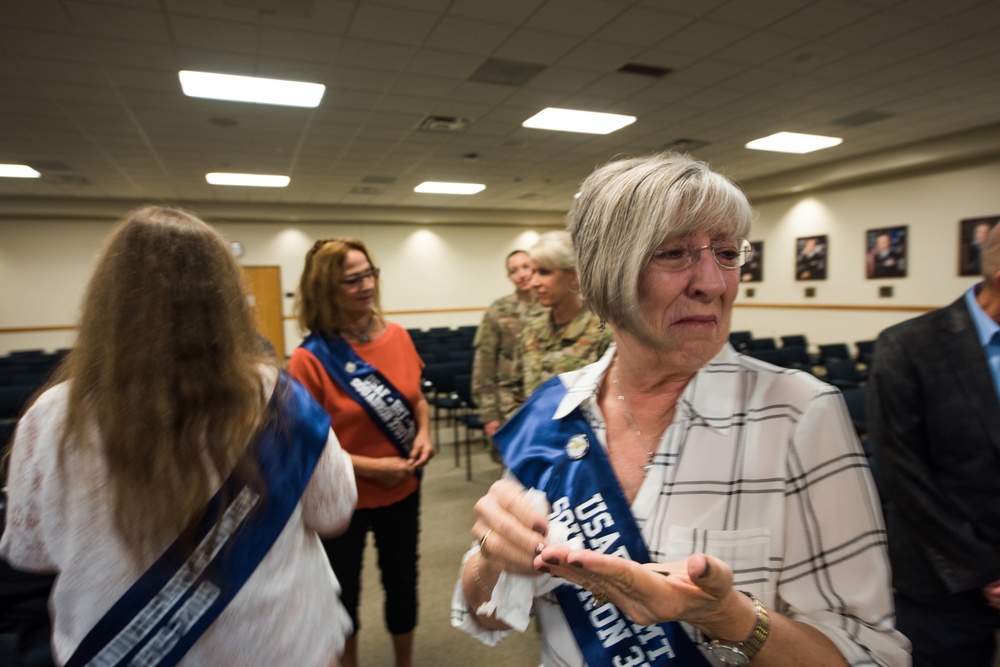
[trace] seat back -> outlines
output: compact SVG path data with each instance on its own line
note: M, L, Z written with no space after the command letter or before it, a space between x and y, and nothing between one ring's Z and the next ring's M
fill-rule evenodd
M846 344L842 343L834 344L822 344L818 346L820 357L820 363L825 365L826 361L830 359L851 359L852 357Z
M781 336L782 346L785 347L797 347L808 348L806 336L801 334L797 335L789 335Z
M430 383L430 391L435 396L449 395L455 391L455 378L464 373L468 373L467 363L446 361L427 364L423 371L423 378Z
M781 351L774 349L749 349L743 354L770 363L777 366L783 366Z
M789 368L797 368L803 370L811 370L811 360L805 346L799 346L783 345L778 351L782 360L782 365Z
M832 358L826 360L824 366L827 372L825 378L830 383L841 388L856 387L861 386L864 382L864 378L858 369L853 359L846 359Z
M751 331L731 331L729 335L729 341L734 348L738 351L744 351L746 348L747 341L753 338Z
M776 343L774 337L766 337L762 338L751 338L746 343L746 350L761 350L765 349L769 350L776 349Z

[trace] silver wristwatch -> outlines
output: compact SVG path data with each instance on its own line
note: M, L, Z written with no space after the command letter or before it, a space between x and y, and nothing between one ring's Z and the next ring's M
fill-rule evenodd
M740 591L749 597L753 603L756 614L756 623L749 637L741 642L708 639L704 644L709 653L715 658L726 664L737 665L748 665L753 658L757 655L763 646L768 636L770 628L770 620L766 609L759 599L750 592Z

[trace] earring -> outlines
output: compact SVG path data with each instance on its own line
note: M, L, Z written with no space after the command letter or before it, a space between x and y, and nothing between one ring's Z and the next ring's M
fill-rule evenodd
M605 332L606 328L606 323L602 318L599 323L598 328L601 333Z

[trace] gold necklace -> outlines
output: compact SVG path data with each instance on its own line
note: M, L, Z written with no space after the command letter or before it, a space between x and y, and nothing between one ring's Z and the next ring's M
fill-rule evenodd
M652 465L655 453L648 445L646 440L642 435L641 431L637 426L632 414L628 406L627 401L618 379L617 372L613 370L611 378L612 382L616 389L618 400L622 403L623 411L629 426L638 441L645 451L647 456L647 464L642 466L643 471L648 473Z

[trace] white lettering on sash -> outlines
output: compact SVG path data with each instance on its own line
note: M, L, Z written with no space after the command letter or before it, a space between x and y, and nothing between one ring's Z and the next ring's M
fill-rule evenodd
M149 602L87 665L97 667L111 667L119 663L150 631L189 590L228 540L243 522L260 499L260 495L245 486L225 511L217 528L206 535L181 567Z
M579 535L581 530L575 519L572 507L570 504L569 498L564 496L554 502L548 520L561 524L567 531L566 537L567 541L571 541Z
M608 602L588 612L588 618L604 649L624 651L627 646L617 646L635 637L642 646L629 645L627 653L609 656L614 667L647 667L663 654L673 658L675 654L662 627L656 625L648 626L638 626L627 619L616 606ZM619 532L611 530L616 524L602 495L597 493L574 508L567 496L560 497L552 503L548 520L564 525L571 538L581 534L586 536L587 547L596 552L631 559L625 544L617 544L622 540ZM582 604L590 605L593 595L585 589L577 587L576 595Z
M662 627L657 625L643 626L632 624L632 628L645 648L646 655L650 660L654 660L660 656L665 654L672 658L676 657L670 644ZM659 645L655 647L647 646L653 641L658 639Z
M615 667L640 667L638 666L648 667L649 663L646 661L642 652L638 647L633 645L628 656L615 656L612 663Z
M375 375L370 374L362 378L355 377L351 379L350 383L352 387L372 409L397 440L403 443L409 442L415 436L415 426L411 419L411 414L403 402L392 397L388 388L378 380Z
M147 643L129 663L131 667L152 667L158 664L174 647L208 610L220 594L220 589L209 581L203 581L192 595L171 618Z

